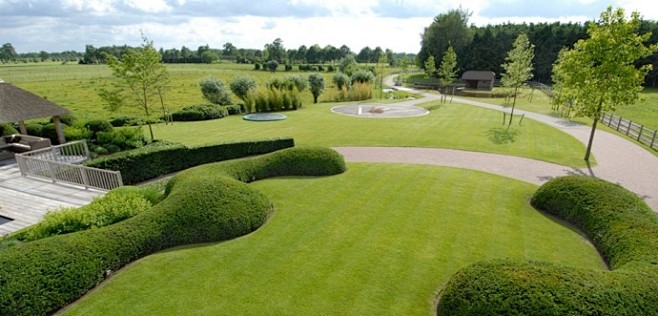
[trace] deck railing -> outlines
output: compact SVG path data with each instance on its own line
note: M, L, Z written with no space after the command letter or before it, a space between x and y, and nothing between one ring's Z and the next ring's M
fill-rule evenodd
M21 172L22 176L32 176L51 180L54 182L63 182L76 185L83 185L86 189L91 188L103 190L109 190L123 185L120 172L88 167L79 164L89 159L89 152L88 147L85 141L78 141L65 144L19 154L15 156Z

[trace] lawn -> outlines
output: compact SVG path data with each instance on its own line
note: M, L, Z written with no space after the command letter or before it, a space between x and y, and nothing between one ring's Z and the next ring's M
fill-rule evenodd
M327 146L387 146L447 148L514 155L537 159L574 167L585 167L582 155L585 151L584 145L572 137L555 129L528 119L524 120L522 126L515 125L507 132L501 121L500 112L459 104L442 104L436 102L423 105L433 109L429 115L415 118L376 119L342 116L331 112L330 108L337 104L327 104L307 105L304 109L286 113L288 120L273 122L248 122L237 116L208 121L190 122L177 122L172 125L160 124L154 127L155 138L179 142L189 145L194 145L224 141L233 141L274 137L294 137L297 144L311 144Z
M169 250L142 259L121 271L69 308L64 315L142 315L146 314L169 315L192 314L217 315L251 314L292 315L431 315L435 296L451 275L464 266L481 260L499 258L556 262L569 266L596 269L605 268L595 248L576 232L537 212L528 205L528 200L537 187L523 182L479 172L432 166L363 163L349 165L349 171L339 176L316 178L280 178L256 182L251 185L269 196L277 210L266 225L250 235L228 242L193 246Z

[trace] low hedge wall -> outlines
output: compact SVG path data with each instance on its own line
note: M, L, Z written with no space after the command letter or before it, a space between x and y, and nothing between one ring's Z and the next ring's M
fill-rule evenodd
M284 150L258 157L237 161L223 162L199 166L176 175L167 187L165 199L154 207L132 218L103 228L56 236L16 245L0 250L0 315L42 315L51 314L76 299L101 282L109 272L119 269L130 262L155 252L179 245L227 240L250 233L262 225L267 219L272 209L270 201L257 190L238 180L242 179L255 180L273 176L301 175L333 175L345 171L343 157L330 149L313 147L299 147Z
M580 176L568 176L552 180L542 186L532 197L531 204L537 209L570 222L589 236L613 271L602 271L570 268L553 264L533 262L483 261L461 270L452 277L440 295L437 313L441 315L658 315L658 217L645 203L634 194L616 185L590 177Z
M176 172L192 167L204 164L256 155L264 154L287 148L294 147L294 141L291 137L278 139L247 141L236 143L224 143L191 147L187 147L179 143L161 142L155 142L138 149L119 153L115 155L93 160L84 164L91 167L121 172L123 182L128 185L141 183L159 176Z

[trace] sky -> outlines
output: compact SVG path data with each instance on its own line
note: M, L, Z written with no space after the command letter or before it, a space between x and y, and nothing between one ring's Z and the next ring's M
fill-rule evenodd
M18 53L45 51L56 52L71 50L83 52L87 44L98 47L116 45L139 46L142 42L140 31L159 48L180 48L186 46L193 50L206 44L213 48L221 48L227 41L239 48L262 48L279 37L287 49L318 44L323 47L327 45L338 47L346 45L356 52L366 46L388 48L396 52L418 53L420 46L420 35L437 15L459 7L472 13L468 23L480 26L499 23L580 22L596 20L608 6L623 7L628 14L637 10L644 19L658 20L658 1L651 0L411 0L152 0L0 0L0 44L11 43Z

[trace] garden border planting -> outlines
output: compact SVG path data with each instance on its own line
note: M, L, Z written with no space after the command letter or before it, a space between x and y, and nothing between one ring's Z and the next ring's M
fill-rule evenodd
M53 313L86 293L114 271L137 259L161 250L181 245L227 240L248 234L264 224L273 208L267 197L244 182L279 176L322 176L338 174L347 170L343 157L331 149L319 147L296 147L257 157L203 165L181 172L168 183L163 201L143 213L122 222L102 228L46 238L31 242L13 245L0 251L0 315L44 315Z

